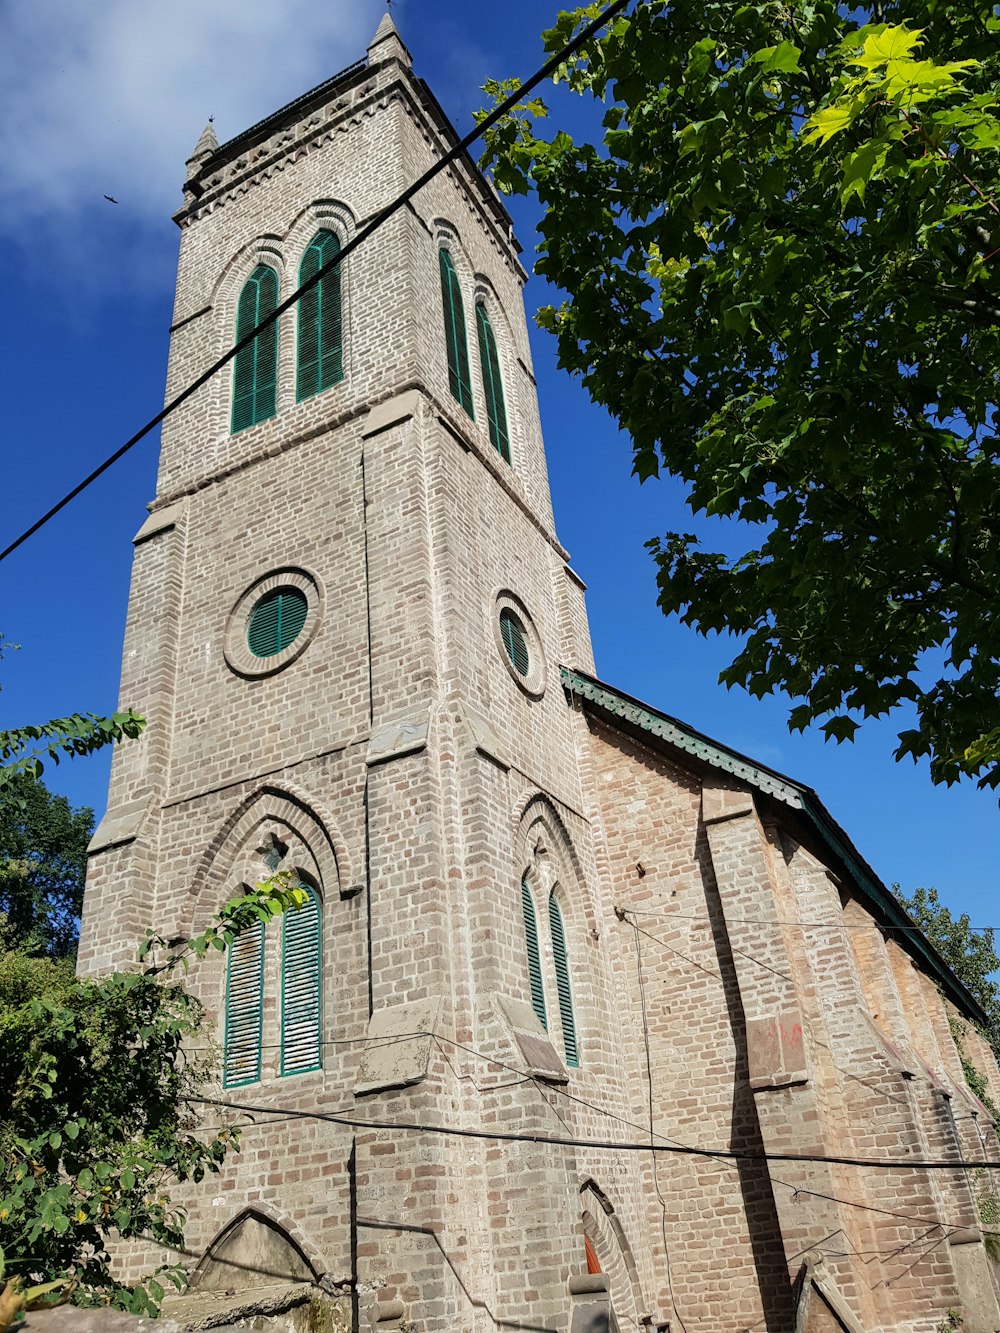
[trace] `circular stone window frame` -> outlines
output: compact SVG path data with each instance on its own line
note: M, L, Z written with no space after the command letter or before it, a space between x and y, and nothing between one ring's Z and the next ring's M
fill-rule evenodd
M240 597L230 613L224 631L224 658L233 673L245 678L259 678L272 675L290 665L308 648L320 623L325 599L324 589L316 576L300 568L288 567L272 571L255 581ZM305 596L307 605L305 621L297 637L279 653L268 657L257 657L250 649L247 636L251 617L259 601L270 592L294 588Z
M512 678L522 691L530 697L537 699L543 695L547 677L545 657L540 637L530 614L522 601L510 589L501 589L495 594L491 617L494 640L502 661ZM505 610L512 612L518 619L524 628L528 651L529 669L526 675L522 675L517 669L509 656L500 626L500 615Z

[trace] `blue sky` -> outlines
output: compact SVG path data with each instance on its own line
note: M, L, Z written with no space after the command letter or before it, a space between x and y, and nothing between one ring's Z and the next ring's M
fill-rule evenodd
M178 237L169 213L179 204L184 162L210 114L224 140L361 56L385 6L377 0L175 0L168 6L138 6L129 0L82 6L75 0L7 0L0 64L0 224L8 273L2 340L6 417L0 547L161 406ZM856 744L835 747L815 733L789 736L783 699L758 701L716 684L731 655L724 640L704 641L656 609L654 569L643 542L666 529L692 529L680 487L666 479L640 484L630 475L630 445L556 366L552 339L533 330L534 354L559 535L589 587L589 608L599 676L814 787L885 881L938 886L946 902L984 924L1000 918L995 904L1000 833L996 798L969 787L934 789L924 768L890 760L896 722L866 723ZM0 663L0 728L77 711L112 711L116 703L133 536L154 493L156 437L142 444L0 568L0 629L21 648ZM551 11L544 5L514 0L504 6L460 6L440 0L397 0L392 10L420 74L461 129L466 129L485 77L529 73L542 61L539 34ZM49 785L102 812L109 762L100 756L49 770ZM529 266L537 214L530 200L511 204ZM535 278L526 289L529 313L553 295Z

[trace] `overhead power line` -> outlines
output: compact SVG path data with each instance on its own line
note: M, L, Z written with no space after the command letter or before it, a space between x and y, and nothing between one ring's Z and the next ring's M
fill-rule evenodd
M0 552L0 562L7 558L177 409L324 278L417 194L425 186L465 153L489 129L518 105L528 93L552 74L585 43L629 4L632 0L614 0L611 4L463 137L414 182L349 240L335 257L320 267L271 313L169 402L121 446Z
M883 924L873 920L868 922L831 922L800 920L781 918L751 918L726 914L724 918L726 923L778 926L792 926L797 928L865 930L874 929L887 934L908 932L927 935L926 928L916 925L897 925ZM712 918L705 914L688 914L669 912L658 912L632 907L623 907L622 911L628 915L666 920L693 921L708 925L712 924ZM968 925L967 929L974 932L1000 932L1000 926L986 925Z
M1000 1161L981 1161L926 1159L881 1159L797 1153L773 1153L721 1148L703 1148L646 1141L628 1141L563 1137L539 1133L524 1133L487 1129L472 1129L432 1122L428 1123L371 1120L279 1106L264 1106L212 1098L188 1097L190 1104L219 1107L243 1113L280 1115L285 1118L327 1122L352 1129L423 1133L483 1141L520 1143L601 1151L639 1152L738 1161L804 1163L839 1165L868 1169L936 1171L982 1169L1000 1169Z

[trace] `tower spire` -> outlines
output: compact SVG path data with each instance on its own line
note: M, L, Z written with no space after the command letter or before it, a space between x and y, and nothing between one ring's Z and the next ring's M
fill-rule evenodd
M412 67L411 56L401 38L390 12L386 10L367 49L369 64L381 63L394 58L407 67Z
M219 146L212 119L210 118L197 142L196 146L186 163L188 181L197 175L203 162L217 150Z

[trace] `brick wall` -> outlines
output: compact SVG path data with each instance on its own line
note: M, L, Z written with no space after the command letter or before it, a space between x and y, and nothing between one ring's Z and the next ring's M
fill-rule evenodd
M491 189L465 162L454 165L344 263L345 377L338 386L295 403L295 312L281 318L277 415L231 436L229 375L221 374L165 423L157 494L137 542L123 665L122 702L148 714L147 734L116 752L107 817L95 837L81 939L82 971L127 965L147 923L177 935L201 930L230 894L265 874L263 850L277 839L322 897L323 1068L281 1078L279 922L268 927L261 1080L223 1091L217 1048L225 999L225 960L215 956L191 971L190 986L206 1006L210 1093L254 1109L219 1178L175 1195L188 1210L192 1268L250 1209L284 1232L331 1290L350 1280L353 1239L365 1321L400 1300L413 1329L568 1328L572 1284L586 1275L585 1233L598 1255L621 1326L789 1330L794 1322L792 1281L806 1256L818 1257L865 1328L929 1333L983 1271L968 1181L872 1179L845 1167L756 1161L762 1152L984 1154L984 1113L962 1091L961 1067L937 993L878 932L832 930L865 910L842 898L819 857L751 796L567 704L558 664L593 669L582 587L554 533L515 244ZM206 163L180 214L181 244L167 392L172 395L231 344L240 289L257 262L270 263L290 294L303 250L320 226L348 238L442 152L448 133L391 32L340 86ZM246 655L243 625L257 585L280 574L306 591L309 609L301 641L273 670ZM475 405L472 417L449 395L438 262L441 244L452 252L463 295ZM497 339L511 431L511 466L490 445L474 324L476 300L485 302ZM553 893L562 907L580 1064L568 1069L547 903ZM548 1030L533 1016L521 900L522 879L535 897ZM533 668L525 680L509 664L496 627L499 605L515 607L528 626ZM962 1219L968 1244L918 1243L899 1211ZM652 1154L649 1141L739 1150L746 1160ZM357 1232L351 1237L349 1159L356 1152ZM133 1273L155 1257L135 1250L126 1259Z

